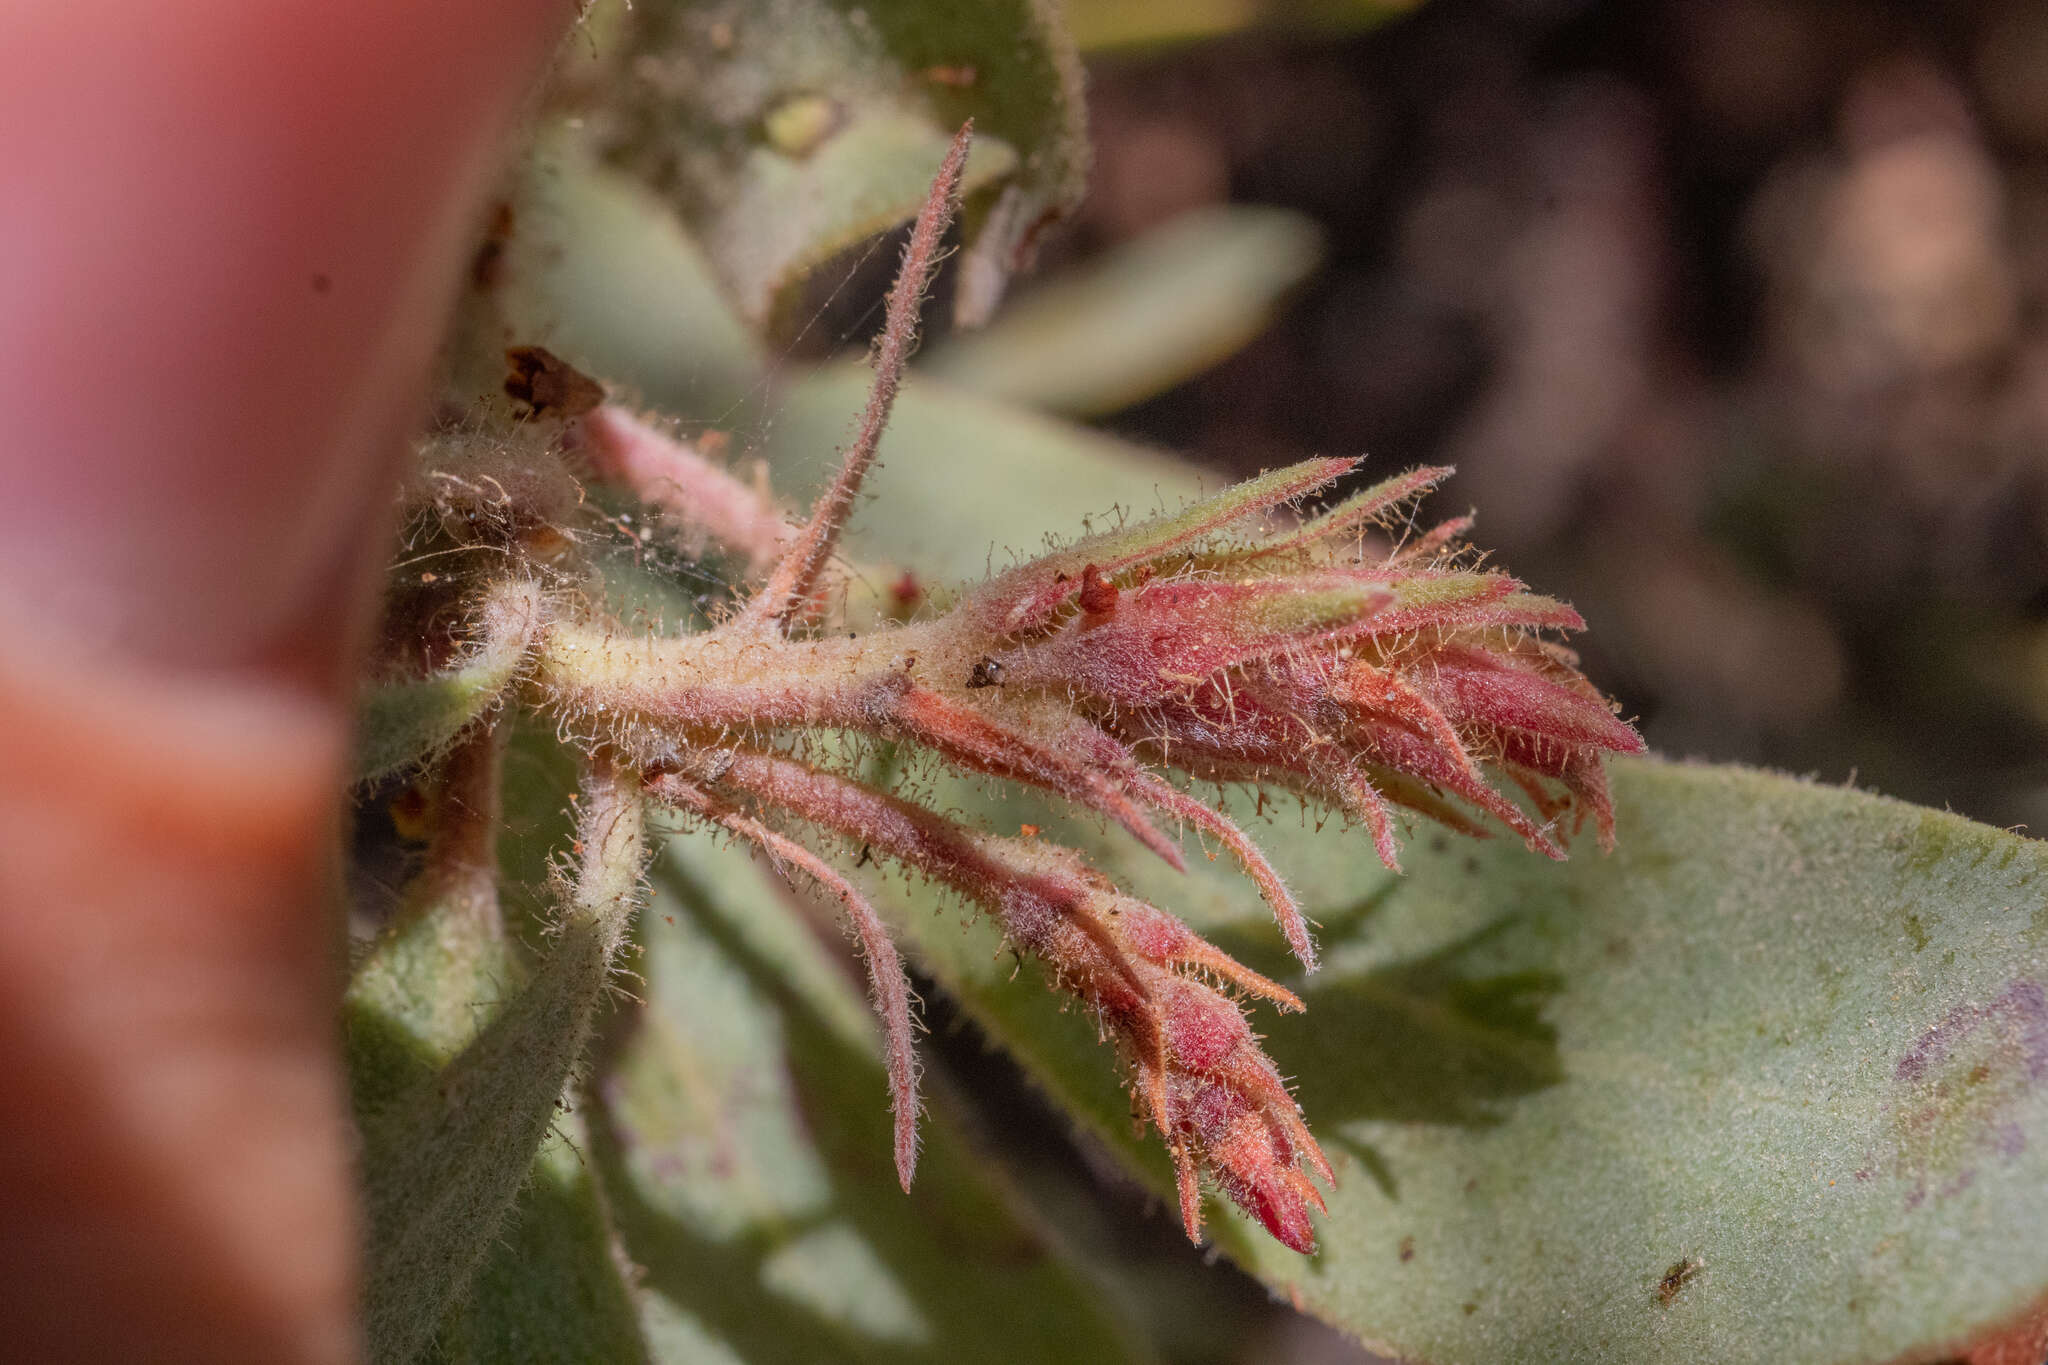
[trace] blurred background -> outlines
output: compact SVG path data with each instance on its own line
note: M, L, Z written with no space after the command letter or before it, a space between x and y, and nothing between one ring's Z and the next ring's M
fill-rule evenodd
M1079 307L1061 281L1134 270L1133 249L1173 279L1172 233L1224 204L1282 206L1315 225L1268 241L1299 268L1181 263L1187 288L1234 269L1272 312L1227 359L1134 396L1075 395L1065 407L1236 475L1323 453L1370 453L1377 471L1437 461L1459 468L1431 511L1479 511L1476 539L1527 580L1581 608L1587 669L1666 755L1764 765L1954 810L1995 825L2048 829L2048 5L2032 0L1912 4L1823 0L1440 0L1399 13L1343 4L1069 0L1069 16L1089 53L1095 184L1079 222L1053 243L1011 309ZM1237 1280L1218 1298L1166 1217L1103 1224L1128 1264L1156 1271L1162 1348L1185 1360L1356 1361L1372 1358ZM973 1086L1001 1140L1049 1186L1084 1179L1086 1154L1059 1150L1062 1125L1015 1079ZM959 1075L1000 1068L965 1030L935 1017L935 1040ZM932 355L939 371L1015 371L1022 354L975 356L972 341Z
M1432 511L1478 510L1477 539L1528 580L1575 602L1588 618L1587 665L1664 752L1810 773L2006 825L2048 825L2048 6L2029 0L1914 5L1830 0L1438 0L1368 29L1365 8L1072 1L1070 15L1090 55L1094 186L1079 223L1047 250L1035 288L1191 213L1224 202L1285 206L1315 221L1325 253L1265 329L1213 370L1099 419L1107 427L1239 474L1321 453L1367 452L1379 470L1438 461L1459 469ZM1176 23L1212 36L1118 46L1117 38L1171 37Z

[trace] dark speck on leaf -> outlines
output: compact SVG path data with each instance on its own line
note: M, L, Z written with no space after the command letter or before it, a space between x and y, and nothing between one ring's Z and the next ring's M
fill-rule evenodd
M971 689L1000 685L1002 672L1002 665L992 657L984 657L973 665L965 685Z
M1704 1263L1696 1258L1688 1257L1675 1263L1665 1272L1656 1289L1656 1299L1660 1306L1669 1307L1682 1290L1691 1282L1702 1268Z
M1412 1235L1402 1237L1398 1247L1398 1258L1403 1263L1411 1262L1415 1254L1414 1239Z
M314 292L318 294L327 294L332 288L332 280L326 273L317 273L312 276L311 285Z

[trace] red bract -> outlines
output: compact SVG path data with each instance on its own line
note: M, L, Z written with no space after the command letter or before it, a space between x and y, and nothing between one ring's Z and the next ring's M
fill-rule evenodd
M1171 777L1295 791L1357 817L1388 867L1398 867L1397 807L1477 835L1491 819L1553 858L1587 815L1612 840L1604 756L1643 746L1546 633L1582 628L1580 617L1459 549L1465 518L1404 538L1386 536L1401 510L1449 471L1417 469L1363 490L1306 522L1290 510L1354 472L1351 459L1318 459L1246 482L1179 512L1082 540L950 597L950 610L853 634L813 627L827 597L816 589L885 424L966 146L962 132L914 231L877 351L877 387L843 467L803 528L764 532L763 509L689 452L664 452L659 434L600 409L581 433L585 458L688 519L700 484L711 499L694 530L754 559L766 583L717 628L685 637L637 634L597 610L555 607L541 626L523 623L527 698L638 766L650 795L761 847L823 886L850 915L868 959L886 1031L901 1180L912 1178L917 1106L908 994L880 917L854 882L800 840L822 834L914 870L974 904L1095 1016L1124 1059L1139 1106L1171 1148L1188 1234L1199 1236L1201 1173L1291 1248L1314 1248L1310 1214L1332 1172L1230 991L1298 1010L1294 994L1236 963L1158 907L1129 897L1059 843L982 833L890 791L811 762L812 736L864 736L909 747L955 769L1036 787L1113 820L1178 869L1182 855L1156 818L1193 826L1231 851L1271 905L1290 947L1313 970L1308 923L1278 872L1245 831Z
M1080 609L1020 639L994 658L1008 687L1056 692L1127 747L1198 778L1279 785L1351 811L1371 828L1382 860L1398 867L1388 803L1471 827L1440 799L1447 793L1502 821L1547 855L1562 857L1561 817L1592 814L1603 841L1611 840L1612 816L1600 762L1606 752L1641 752L1641 739L1579 675L1571 654L1538 638L1538 631L1582 628L1578 614L1498 572L1457 568L1456 527L1431 535L1428 561L1403 548L1372 554L1359 531L1446 472L1426 469L1382 484L1307 525L1246 544L1208 543L1180 532L1194 522L1219 539L1230 523L1194 513L1118 534L1123 546L1161 547L1122 554L1128 587L1106 579L1094 591L1099 610ZM1057 556L1014 572L982 593L1039 602ZM1509 800L1481 774L1490 762L1530 795L1537 819ZM1297 489L1329 468L1320 462L1260 482L1273 492ZM1246 485L1214 503L1242 517L1271 505L1245 499ZM1000 604L982 603L985 616L1001 615ZM1101 577L1091 561L1083 579Z
M1304 1204L1322 1199L1299 1167L1304 1161L1327 1180L1331 1172L1286 1088L1255 1042L1238 1005L1201 979L1204 974L1288 1009L1301 1008L1294 994L1235 962L1158 908L1126 896L1060 845L984 834L846 776L817 771L789 757L753 751L725 751L697 771L661 771L651 781L654 793L684 808L708 811L723 799L795 817L932 876L990 913L1014 945L1047 963L1058 985L1090 1006L1126 1056L1149 1116L1168 1138L1176 1161L1182 1210L1192 1236L1200 1225L1198 1167L1206 1165L1236 1202L1259 1215L1275 1236L1300 1251L1313 1250Z

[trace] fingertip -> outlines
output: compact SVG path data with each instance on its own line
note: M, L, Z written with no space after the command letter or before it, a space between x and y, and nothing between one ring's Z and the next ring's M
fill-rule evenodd
M308 698L120 672L99 659L84 665L12 628L0 639L0 912L0 1076L0 1206L8 1209L8 1236L0 1241L0 1335L21 1358L340 1362L355 1358L355 1243L342 1087L333 1060L332 1009L341 960L327 880L333 799L341 765L340 726Z
M10 415L0 522L0 594L76 640L181 666L292 672L332 696L343 691L349 647L360 637L396 460L421 417L424 383L479 209L546 57L575 12L567 0L458 0L427 7L380 0L322 7L211 0L160 13L113 0L30 7L0 54L0 128L10 130L0 185L0 403Z

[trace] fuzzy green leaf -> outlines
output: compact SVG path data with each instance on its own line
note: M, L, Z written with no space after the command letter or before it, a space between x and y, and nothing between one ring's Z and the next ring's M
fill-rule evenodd
M1109 413L1152 397L1225 359L1266 326L1282 296L1315 268L1321 257L1320 234L1313 221L1285 209L1220 205L1187 213L1078 272L1072 272L1018 297L987 330L955 336L926 356L923 371L984 396L1084 418Z
M639 1296L629 1288L597 1174L589 1166L585 1116L579 1111L560 1114L543 1140L530 1175L463 1298L440 1324L431 1358L454 1365L538 1365L544 1362L604 1361L609 1365L627 1365L651 1358L639 1321Z
M356 764L357 780L367 782L440 757L450 749L459 735L494 706L515 675L532 639L532 627L538 615L538 588L530 582L509 581L490 591L478 614L479 639L461 661L432 676L376 684L366 689L359 701Z
M366 1275L366 1331L374 1359L404 1361L417 1355L480 1266L525 1180L588 1034L588 1021L611 962L601 926L584 921L566 929L531 984L512 999L466 1048L386 1107L361 1116L370 1253Z
M741 314L757 327L773 323L785 295L807 269L915 215L953 130L971 116L978 138L964 177L968 240L958 307L968 320L984 319L1046 224L1072 210L1085 186L1086 150L1079 64L1049 0L657 0L634 5L622 23L588 124L598 145L673 201L701 241Z
M558 1147L542 1152L565 1089L582 1057L633 904L631 881L638 864L637 801L622 812L610 848L616 875L585 886L563 915L551 950L522 989L510 989L520 972L494 917L455 903L409 905L356 971L344 1009L359 1129L368 1227L364 1330L374 1360L402 1362L417 1358L440 1328L442 1357L455 1360L572 1359L608 1340L607 1359L629 1359L637 1338L590 1181ZM512 1214L512 1243L477 1279ZM525 1246L546 1252L531 1260L517 1254ZM526 1323L540 1324L544 1334L521 1334Z
M492 707L513 676L519 659L518 649L488 651L464 666L429 678L385 684L367 689L358 704L355 770L356 780L367 783L425 762L444 751L463 730Z
M1478 844L1422 830L1406 852L1409 876L1385 875L1356 831L1301 829L1291 811L1259 835L1322 927L1325 970L1292 978L1267 910L1219 864L1182 879L1085 830L1103 865L1249 963L1301 991L1307 1015L1258 1023L1342 1173L1316 1259L1298 1258L1213 1201L1216 1237L1253 1270L1363 1337L1427 1361L1885 1360L1945 1349L2016 1314L2048 1288L2048 1258L2033 1231L2048 1212L2048 992L2039 964L2048 948L2048 852L2038 843L1867 795L1736 770L1618 763L1619 850L1551 865L1504 839ZM933 970L1107 1143L1168 1189L1164 1160L1128 1133L1126 1106L1089 1029L989 967L990 939L960 941L915 903L903 919ZM1015 805L993 819L1043 818Z
M678 836L654 868L655 901L643 922L644 1007L603 1084L606 1103L594 1146L629 1253L645 1270L649 1334L661 1361L1115 1361L1139 1358L1095 1291L1014 1207L1010 1193L959 1136L939 1102L924 1121L925 1152L911 1193L898 1189L892 1165L887 1091L876 1028L843 963L835 962L761 867L741 852Z
M632 1296L622 1280L602 1199L582 1160L581 1114L562 1113L545 1136L528 1180L495 1230L484 1237L489 1252L464 1287L437 1291L451 1306L438 1323L429 1358L448 1362L629 1361L644 1357ZM352 980L344 1011L353 1096L358 1113L367 1118L425 1083L476 1035L526 974L503 937L450 905L407 916L377 943ZM380 1341L377 1359L400 1359L397 1349ZM395 1315L372 1309L371 1318L386 1322ZM398 1291L410 1295L426 1287L408 1284ZM365 1159L389 1159L390 1153L373 1151Z

